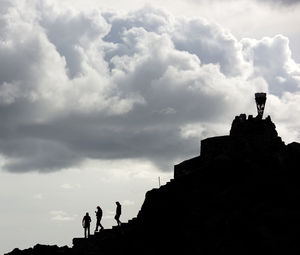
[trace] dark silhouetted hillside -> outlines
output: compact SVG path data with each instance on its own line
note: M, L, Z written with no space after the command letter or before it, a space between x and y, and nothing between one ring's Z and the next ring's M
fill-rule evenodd
M80 238L73 238L73 248L42 246L36 246L32 249L23 251L15 250L9 255L28 254L101 254L105 255L120 254L177 254L253 254L261 253L272 254L300 254L300 187L299 183L300 149L300 143L293 143L286 145L277 134L275 126L270 117L263 119L242 114L234 119L229 135L225 136L209 138L201 141L201 150L200 156L187 160L175 166L174 173L174 179L162 187L148 191L141 209L136 218L121 226L105 230L92 236L88 239Z

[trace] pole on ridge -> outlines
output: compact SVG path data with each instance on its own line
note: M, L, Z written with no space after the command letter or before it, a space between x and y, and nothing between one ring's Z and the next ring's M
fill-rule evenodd
M255 99L257 107L258 115L258 117L262 119L264 111L266 100L266 93L255 93Z

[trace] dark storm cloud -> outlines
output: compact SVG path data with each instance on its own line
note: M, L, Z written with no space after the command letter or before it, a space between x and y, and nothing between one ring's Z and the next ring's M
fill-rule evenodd
M228 32L216 25L200 19L188 19L172 17L160 10L147 8L122 15L116 12L77 13L55 9L41 1L30 15L22 15L13 8L0 18L4 29L0 31L0 86L0 151L5 160L4 168L13 172L39 171L48 172L79 165L85 159L143 159L151 161L163 170L171 170L173 164L183 158L197 154L199 149L199 138L218 133L218 125L227 121L236 114L254 108L251 95L258 90L270 90L277 99L287 91L297 92L299 84L299 66L291 59L287 38L280 36L261 40L245 39L239 42Z

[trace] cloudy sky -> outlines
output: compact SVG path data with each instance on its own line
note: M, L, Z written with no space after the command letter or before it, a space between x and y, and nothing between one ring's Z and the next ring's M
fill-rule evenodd
M270 114L281 136L287 143L300 140L300 28L300 1L264 0L215 1L197 0L167 0L163 1L129 0L125 1L109 0L30 0L26 1L0 0L0 201L1 205L0 224L1 253L9 251L16 247L27 248L37 243L70 245L73 237L82 236L81 219L87 210L94 217L95 206L101 205L104 212L103 225L108 228L114 224L115 201L119 200L124 207L123 222L135 216L140 208L146 191L158 186L158 175L164 184L172 177L173 165L199 154L199 144L201 139L211 136L228 134L231 122L235 115L242 113L255 114L254 93L258 91L268 92L266 114Z

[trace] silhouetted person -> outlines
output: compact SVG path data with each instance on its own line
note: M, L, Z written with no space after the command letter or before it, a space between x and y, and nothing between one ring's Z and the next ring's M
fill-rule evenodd
M98 227L102 228L99 230L103 230L104 228L101 223L102 215L103 213L101 208L99 207L101 206L97 206L97 211L95 211L96 215L96 219L97 219L96 223L96 227L95 232L99 231L98 230Z
M116 220L119 227L121 225L121 221L119 220L121 213L121 205L117 200L116 205L117 205L116 210L115 220Z
M84 228L84 232L85 238L89 237L90 235L90 225L91 219L88 212L87 212L85 216L83 217L82 224Z

